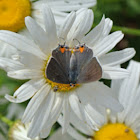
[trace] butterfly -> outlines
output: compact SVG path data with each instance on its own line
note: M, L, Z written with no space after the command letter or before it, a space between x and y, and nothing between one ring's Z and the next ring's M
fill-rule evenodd
M95 81L99 80L102 76L102 69L97 59L93 55L93 51L84 44L73 47L75 48L70 48L66 45L65 44L63 45L58 45L58 47L52 51L52 55L47 65L46 70L46 77L53 82L58 83L64 84L68 84L72 85L86 83Z

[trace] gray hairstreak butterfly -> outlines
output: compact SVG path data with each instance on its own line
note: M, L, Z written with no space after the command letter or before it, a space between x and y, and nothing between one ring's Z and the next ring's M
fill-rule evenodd
M82 45L75 46L74 48L70 48L64 44L65 45L60 45L52 52L52 56L49 61L46 70L46 77L51 81L56 83L65 84L69 84L72 86L76 84L86 83L96 81L100 79L102 75L102 69L100 65L95 57L93 57L93 51L84 44Z

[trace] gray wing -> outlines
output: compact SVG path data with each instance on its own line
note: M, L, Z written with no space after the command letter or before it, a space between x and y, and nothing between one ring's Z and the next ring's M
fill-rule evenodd
M46 75L48 79L54 82L64 84L69 84L69 80L67 75L65 73L60 65L55 59L55 58L52 57L49 62L46 70Z
M95 81L99 80L102 76L102 69L100 65L95 57L94 57L85 65L84 66L81 70L81 71L78 76L77 79L77 83L80 83L78 84L82 83L86 83Z
M62 52L58 49L60 48L55 49L52 53L52 55L62 68L64 72L68 77L69 73L69 69L70 63L71 52L69 51L65 51L64 53L60 53Z
M77 67L77 73L79 73L81 71L82 67L86 65L86 63L87 63L92 59L93 55L93 51L87 47L85 47L83 52L82 53L79 51L75 51L74 54L76 59Z

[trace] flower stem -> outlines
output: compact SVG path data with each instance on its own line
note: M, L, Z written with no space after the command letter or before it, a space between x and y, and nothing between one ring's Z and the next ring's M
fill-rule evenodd
M0 120L5 123L10 127L11 127L11 124L12 126L14 122L12 121L0 114Z
M124 33L132 35L140 36L140 29L136 29L124 27L118 26L113 26L112 29L112 31L115 31L120 30Z

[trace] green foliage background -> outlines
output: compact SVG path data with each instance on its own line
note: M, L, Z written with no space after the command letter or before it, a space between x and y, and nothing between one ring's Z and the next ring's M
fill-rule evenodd
M116 50L120 50L129 47L134 47L136 51L136 54L134 58L133 59L140 62L140 0L98 0L97 4L98 5L92 8L92 9L94 12L95 19L93 25L93 27L97 25L100 21L104 13L105 17L107 17L111 18L113 20L114 26L112 30L113 31L117 30L121 30L124 32L125 36L123 40L113 49ZM17 88L26 81L21 81L12 79L7 77L6 72L5 72L2 70L0 70L0 91L3 86L7 87L10 91L11 92L7 93L0 94L0 99L1 99L5 100L3 95L6 94L10 94L12 95ZM4 116L9 112L7 112L7 108L11 103L9 102L4 103L6 104L1 104L0 102L0 114ZM60 126L57 124L53 127L52 132L52 133ZM19 106L23 106L25 108L28 102L27 100L27 102L20 104L19 105ZM6 137L7 137L5 133L3 131L1 127L0 128L0 133L1 133ZM105 83L109 85L110 81L104 81ZM14 121L18 118L14 117L13 116L12 121ZM123 67L126 67L128 63L128 62L125 64L123 64ZM9 128L8 125L6 125L7 129ZM0 120L0 126L2 122Z

